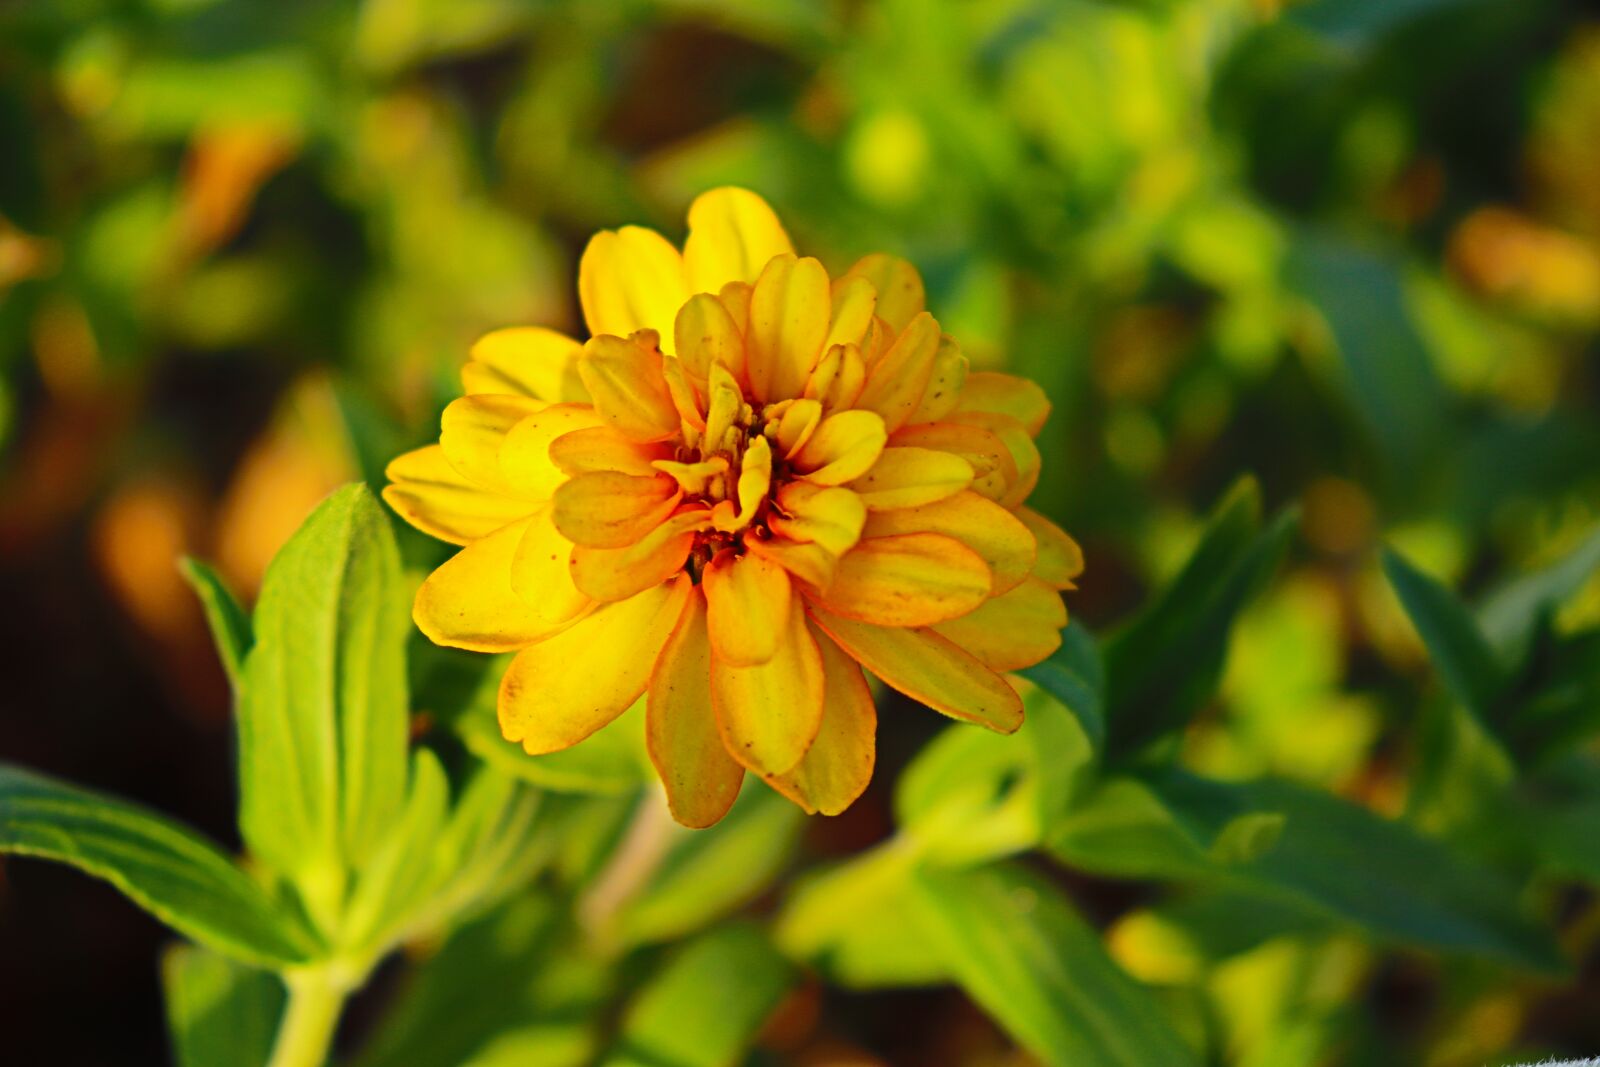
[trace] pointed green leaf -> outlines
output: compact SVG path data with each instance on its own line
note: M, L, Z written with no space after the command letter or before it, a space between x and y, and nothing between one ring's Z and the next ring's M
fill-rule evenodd
M1468 709L1479 722L1494 730L1496 701L1505 683L1495 655L1468 609L1445 586L1418 570L1392 550L1384 550L1382 561L1384 571L1427 649L1433 663L1451 697Z
M356 484L337 491L315 511L269 566L254 615L255 644L245 662L245 684L239 700L241 828L252 850L281 871L301 878L336 879L338 869L361 864L387 833L401 806L405 781L407 706L404 648L409 622L397 549L386 518L367 487Z
M58 860L107 881L147 911L194 941L232 958L268 966L301 963L318 955L318 942L296 915L273 899L214 845L178 824L140 807L13 767L0 765L0 851Z
M1062 645L1050 658L1019 673L1050 694L1077 718L1081 729L1097 752L1103 745L1105 732L1104 713L1104 669L1094 637L1075 619L1062 633Z
M958 984L1024 1047L1052 1067L1119 1067L1198 1065L1199 1060L1164 1019L1158 1002L1108 957L1097 932L1082 920L1058 889L1020 867L1005 863L958 871L922 871L916 878L915 911L925 935L944 957Z
M1596 526L1576 547L1548 566L1520 576L1499 588L1486 599L1478 613L1478 620L1489 643L1511 664L1519 664L1525 656L1539 622L1577 592L1600 566L1600 526Z
M794 982L793 969L753 925L728 923L690 943L651 979L627 1009L616 1047L604 1067L732 1067L741 1062L760 1030Z
M236 693L240 686L244 662L253 642L250 619L215 569L208 564L192 557L184 557L180 562L180 570L199 598L222 665L232 687Z
M246 966L189 944L169 947L162 959L162 975L168 1022L178 1067L254 1067L268 1062L285 1000L283 983L273 973Z
M387 840L360 869L340 930L341 948L376 954L388 946L392 937L405 928L438 885L433 880L443 874L434 858L447 814L450 788L444 771L433 752L421 747L413 753L411 781L406 803Z

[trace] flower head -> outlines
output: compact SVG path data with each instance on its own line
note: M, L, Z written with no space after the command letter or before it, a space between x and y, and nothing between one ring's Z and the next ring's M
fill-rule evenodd
M1082 559L1070 537L1022 505L1038 478L1040 457L1032 439L1049 411L1042 390L1022 378L968 371L967 360L924 308L922 280L905 261L870 255L834 279L816 259L798 257L774 213L755 193L729 188L706 193L693 204L683 252L649 229L628 227L595 235L581 259L578 288L591 339L582 343L541 327L501 330L478 341L463 374L467 394L444 411L440 442L395 459L385 499L415 527L466 547L425 581L415 604L416 623L436 643L483 651L519 650L501 685L498 716L505 737L537 755L578 744L645 696L647 745L680 822L709 826L728 810L748 769L809 811L841 812L865 789L874 761L875 710L863 671L945 714L1006 732L1021 724L1021 700L999 673L1031 665L1054 651L1067 616L1057 590L1071 588Z

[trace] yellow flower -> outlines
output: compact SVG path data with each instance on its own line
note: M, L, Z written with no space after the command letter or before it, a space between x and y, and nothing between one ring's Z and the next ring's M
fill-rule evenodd
M704 194L692 205L682 253L653 231L632 226L595 235L581 259L578 288L591 339L584 343L538 327L501 330L479 340L462 374L467 394L444 411L440 442L394 460L385 499L418 529L466 547L425 581L414 606L417 624L435 643L488 652L520 650L501 683L498 714L504 736L534 755L565 749L605 726L644 695L648 747L679 822L712 825L731 805L747 768L810 812L839 813L865 789L874 762L875 711L862 667L890 686L950 716L1009 733L1022 722L1021 700L999 673L1037 663L1057 648L1066 616L1059 594L1082 570L1078 547L1056 526L1022 506L1037 479L1041 459L1033 441L1050 405L1034 383L998 373L968 373L966 358L925 310L922 280L907 262L872 254L832 281L817 259L797 257L775 213L754 193L729 187Z

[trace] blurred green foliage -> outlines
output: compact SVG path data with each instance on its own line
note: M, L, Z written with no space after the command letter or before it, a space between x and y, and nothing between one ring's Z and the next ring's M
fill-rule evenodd
M874 249L901 253L924 269L931 307L976 363L1035 377L1054 401L1034 505L1080 537L1089 561L1063 653L1031 672L1030 724L1011 740L886 713L879 782L850 817L823 825L752 794L719 829L673 843L646 884L596 914L581 902L611 864L648 771L632 715L578 750L530 762L501 745L482 693L499 673L413 642L410 703L452 784L427 801L441 820L477 756L539 792L539 850L524 873L543 888L411 948L416 965L357 1063L636 1063L737 1063L781 999L756 1056L783 1063L1009 1063L1013 1043L1044 1063L1478 1064L1600 1048L1600 1026L1580 996L1600 954L1600 548L1600 23L1562 0L838 0L572 0L14 0L0 7L0 546L19 557L82 522L91 561L129 618L166 650L196 644L202 620L168 561L183 550L215 558L228 583L247 592L317 498L431 436L470 342L491 328L533 322L575 330L575 258L593 229L641 221L679 238L686 203L713 184L746 184L772 201L801 247L838 266ZM260 1046L278 988L197 947L168 957L169 1006L184 1064L213 1062L220 1017ZM236 671L241 618L215 572L195 573ZM861 990L954 984L967 998L898 1008ZM399 555L415 575L442 549L401 530ZM705 1041L686 1051L672 1041L710 1000ZM39 788L6 778L0 807ZM192 659L161 656L160 671L196 671ZM1072 1028L1085 1003L1107 1029Z

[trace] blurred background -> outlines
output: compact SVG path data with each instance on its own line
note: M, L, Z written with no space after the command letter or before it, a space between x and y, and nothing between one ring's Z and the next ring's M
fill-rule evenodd
M838 270L868 250L898 251L924 269L931 308L979 367L1008 368L1043 382L1054 401L1035 506L1079 536L1090 566L1069 606L1093 630L1124 617L1180 561L1205 510L1241 471L1259 475L1269 506L1299 505L1304 524L1289 567L1241 622L1220 700L1186 737L1188 762L1214 776L1287 775L1429 823L1412 796L1431 693L1421 648L1376 568L1383 541L1471 595L1503 574L1556 557L1600 516L1600 12L1574 0L883 0L625 0L613 4L527 0L6 0L0 22L0 757L145 801L233 842L227 687L175 558L206 556L248 597L277 546L326 492L432 436L470 342L497 326L538 322L577 332L576 257L595 228L645 222L678 241L691 197L714 184L745 184L773 202L799 246ZM1232 1062L1481 1064L1520 1051L1575 1054L1600 1050L1600 914L1590 893L1567 902L1583 971L1565 985L1462 972L1420 957L1373 957L1346 943L1271 942L1196 971L1170 967L1137 887L1086 881L1077 895L1126 967L1150 982L1206 986L1223 1008ZM0 1011L8 1062L75 1065L165 1062L155 951L167 935L108 888L54 866L0 861ZM1004 1039L957 995L844 996L839 1017L863 1064L1014 1064ZM880 784L844 819L809 823L807 847L819 855L857 848L887 831L887 783L932 725L886 718ZM443 549L407 533L405 552L420 567ZM1600 621L1594 582L1566 611Z

